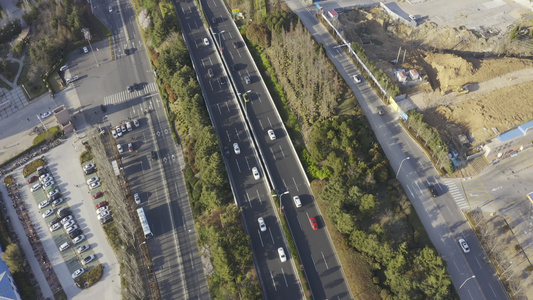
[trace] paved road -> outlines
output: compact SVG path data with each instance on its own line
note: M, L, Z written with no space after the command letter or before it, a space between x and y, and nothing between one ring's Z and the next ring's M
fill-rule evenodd
M210 115L222 145L227 148L228 152L222 151L225 157L225 161L235 198L242 209L245 222L246 229L251 238L254 254L254 259L263 290L263 296L267 299L297 299L302 298L301 285L296 274L292 259L282 263L277 255L277 249L282 246L289 255L282 231L272 204L269 188L265 181L264 173L237 102L227 80L227 75L222 66L213 44L213 39L203 26L202 21L194 1L181 1L176 4L177 11L204 94L207 100ZM261 232L257 221L258 217L263 217L267 226L266 232ZM261 180L255 180L251 170L254 166L260 170ZM233 148L233 143L238 143L241 152L237 155ZM209 77L208 72L211 68L214 77ZM204 38L208 38L210 45L205 45Z
M442 257L448 264L448 271L461 298L466 299L507 299L508 297L492 266L487 261L486 255L472 230L459 209L455 204L453 197L447 192L455 188L455 182L446 184L434 169L426 156L397 123L398 116L388 111L385 116L379 116L376 111L376 106L383 104L371 88L365 83L357 85L350 79L350 75L356 72L355 67L344 53L336 48L337 44L315 18L313 7L302 5L301 1L291 0L287 4L301 19L303 24L307 27L319 42L324 44L327 54L341 74L352 88L393 168L397 171L401 163L398 177L417 212L429 236ZM456 240L461 237L465 238L469 243L472 251L468 254L463 254ZM428 184L436 184L439 188L440 197L433 199L427 190ZM475 274L475 280L470 280L461 287L464 282ZM407 157L411 158L404 161Z
M303 264L305 273L314 298L319 299L333 298L346 299L351 297L335 252L316 206L307 179L281 119L256 67L225 7L216 1L202 1L207 18L212 21L216 18L213 30L220 37L219 42L224 49L222 53L227 66L235 66L234 71L229 67L236 88L239 93L248 93L250 100L244 108L247 115L273 185L278 194L289 193L281 198L283 210ZM317 232L312 229L309 221L309 217L317 217L320 227ZM302 207L297 209L294 204L292 198L297 195L301 198ZM268 129L273 129L277 138L271 141L267 133ZM246 83L245 76L250 77L250 83Z
M90 126L102 126L107 129L128 120L139 119L140 127L126 133L116 140L127 150L127 143L133 143L135 152L123 154L124 170L132 191L140 194L147 218L154 235L153 239L147 241L162 299L186 298L209 299L209 294L197 246L192 215L182 173L183 159L179 147L174 144L164 109L158 93L153 74L136 22L135 13L128 1L100 3L94 11L112 32L112 60L109 56L110 50L102 43L93 45L93 49L99 48L99 50L88 54L73 54L81 57L80 62L69 69L82 77L75 84L82 106L82 111ZM135 83L142 83L142 90L129 93L126 88ZM151 161L151 151L157 151L158 160ZM112 13L107 10L110 4L114 8ZM105 112L100 109L101 104L105 105ZM130 51L129 55L125 54L126 48Z

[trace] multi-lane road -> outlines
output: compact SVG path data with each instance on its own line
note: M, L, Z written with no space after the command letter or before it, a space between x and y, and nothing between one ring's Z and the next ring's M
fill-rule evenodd
M139 193L150 226L155 237L145 242L139 241L139 247L149 247L156 279L162 299L188 298L201 299L209 299L209 293L196 241L192 214L182 172L183 162L181 150L173 141L165 111L157 90L153 72L144 47L131 3L127 1L110 1L93 7L93 11L112 32L112 44L110 50L102 42L92 46L94 51L84 55L78 64L70 66L70 74L80 76L80 80L75 84L85 118L90 126L108 128L138 118L140 126L118 138L117 143L127 150L127 143L133 143L134 151L122 153L122 161L126 178L133 193ZM126 88L135 83L141 83L142 89L131 92ZM152 160L151 151L157 152L157 160ZM105 107L105 112L99 107L102 103ZM107 9L112 6L112 13Z

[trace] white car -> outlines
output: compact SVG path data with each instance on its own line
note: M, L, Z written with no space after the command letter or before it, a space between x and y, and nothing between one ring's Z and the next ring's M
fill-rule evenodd
M109 13L112 13L113 9L112 6L109 6L108 11L109 9Z
M233 146L233 147L235 154L240 154L240 149L238 143L234 143Z
M72 240L73 244L77 244L81 242L85 239L85 237L83 234L78 236Z
M84 252L90 248L90 245L85 245L81 246L78 246L77 249L78 253L80 254Z
M66 230L67 235L68 234L69 234L76 230L77 228L78 230L78 226L76 225L74 225L70 227Z
M53 181L53 177L47 174L49 176L44 177L41 179L40 180L42 184L45 184L51 181Z
M135 193L134 195L134 199L135 203L139 205L140 203L141 205L141 201L138 193Z
M73 220L73 216L69 215L67 216L62 219L61 219L60 223L63 225L64 225L70 221Z
M359 75L353 75L353 78L356 83L361 83L362 81Z
M284 249L281 247L279 247L278 250L278 254L280 258L281 262L285 262L287 259L287 258L285 254Z
M470 251L470 249L468 245L465 240L461 238L461 239L458 240L458 242L464 253L469 253Z
M64 199L62 198L58 198L60 199L55 200L52 202L52 206L55 207L62 203L63 203Z
M111 216L111 211L105 211L97 215L97 219L100 220L104 218L106 218L110 216Z
M86 257L80 262L84 265L86 265L93 261L95 259L95 255L90 255Z
M61 224L59 223L57 223L53 225L49 228L51 232L53 232L61 228Z
M117 148L119 153L123 153L123 149L121 145L119 144L118 143Z
M109 206L103 206L105 207L101 207L96 210L96 214L102 214L104 212L109 211Z
M51 197L59 193L60 192L58 188L57 188L53 190L48 193L48 196Z
M67 222L63 224L63 228L66 230L70 228L76 224L76 222L75 221L71 219L72 220L70 220Z
M46 174L43 174L39 176L39 180L42 182L45 178L50 177L52 176L48 173L44 173Z
M41 184L38 183L34 185L31 187L31 192L34 192L42 187Z
M204 45L208 46L210 43L208 38L205 38L203 39Z
M83 47L83 49L84 53L88 53L89 51L87 47Z
M68 69L68 65L66 64L62 66L59 70L61 72L66 71L64 70Z
M273 129L270 129L267 131L270 138L270 140L275 140L276 138L276 137L275 133Z
M299 196L294 196L293 199L294 202L296 207L299 208L303 205L302 204Z
M50 111L46 111L48 112L41 113L40 116L41 119L44 119L52 115L52 112Z
M101 182L93 182L95 183L91 183L89 186L91 190L97 188L101 186Z
M48 188L47 187L52 185L55 184L55 181L51 180L49 182L48 180L45 184L44 182L44 188Z
M250 84L251 82L251 80L249 76L244 76L244 81L245 79L246 84Z
M72 273L72 278L74 279L82 275L85 271L83 268L79 268L81 269L78 269Z
M117 126L115 129L118 136L121 137L122 135L122 128L121 130L120 126Z
M49 205L51 203L47 200L45 200L41 202L38 204L39 209L41 209Z
M135 126L135 127L139 127L140 125L137 119L133 121Z
M255 180L259 180L260 178L260 174L257 167L253 167L252 170L253 175Z
M53 214L54 213L54 209L49 209L45 211L42 215L43 218L45 218Z
M72 77L66 80L67 85L69 83L71 83L79 79L79 77L77 76L73 76L75 77ZM85 47L84 47L85 49L87 48Z
M116 139L118 137L117 133L115 129L112 129L111 134L112 132L112 136Z
M263 218L261 217L259 217L258 220L259 226L261 231L264 232L267 230L267 227L265 222Z
M95 176L87 180L87 184L89 185L93 183L97 182L101 179L99 177Z
M91 163L86 165L83 167L84 172L85 171L86 171L90 169L93 169L95 166L95 164Z

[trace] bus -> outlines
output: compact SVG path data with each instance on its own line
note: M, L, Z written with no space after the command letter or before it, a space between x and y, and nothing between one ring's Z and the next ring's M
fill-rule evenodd
M144 235L146 239L149 239L153 237L153 233L151 231L143 208L138 208L137 211L138 215L143 231Z

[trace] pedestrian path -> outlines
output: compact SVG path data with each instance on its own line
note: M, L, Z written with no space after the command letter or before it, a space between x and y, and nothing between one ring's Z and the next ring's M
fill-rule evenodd
M127 90L111 95L104 97L104 105L117 104L134 98L139 97L148 93L156 92L158 90L157 85L156 83L150 83L146 85L139 91L128 92Z
M447 188L449 193L453 198L460 210L468 210L470 209L470 205L467 199L466 199L462 190L462 186L457 186L458 183L457 180L447 179L443 179L444 184Z

